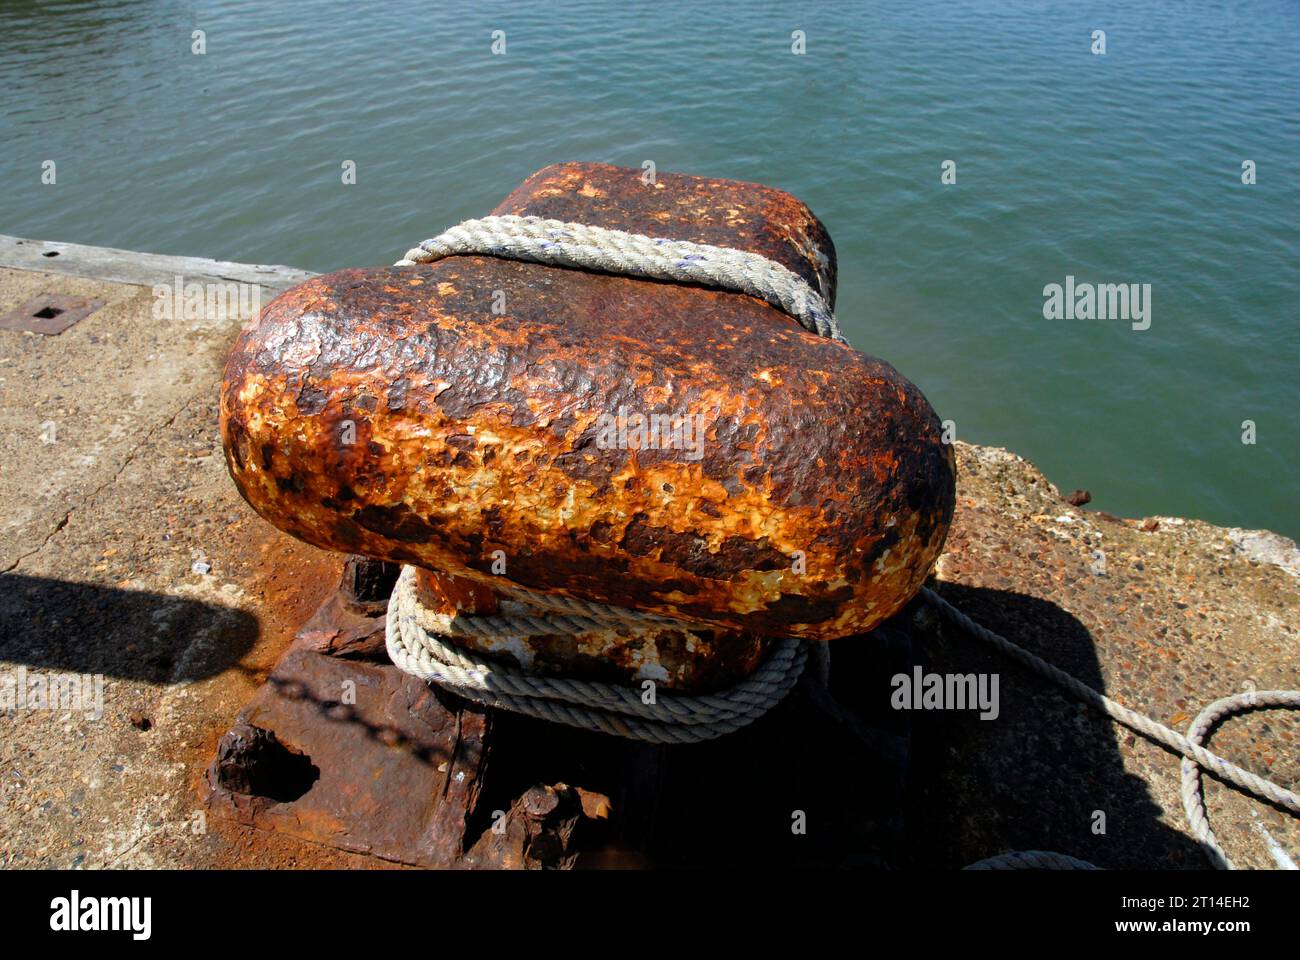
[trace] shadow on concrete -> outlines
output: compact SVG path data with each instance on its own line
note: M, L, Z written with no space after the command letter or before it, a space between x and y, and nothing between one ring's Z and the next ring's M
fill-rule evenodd
M0 575L0 660L44 671L85 673L158 683L194 680L217 674L242 658L255 642L259 628L256 618L240 610L184 597L15 574Z
M1209 869L1201 849L1189 836L1165 822L1145 780L1125 771L1120 748L1136 739L1111 721L980 642L938 622L919 600L871 634L833 642L830 701L816 684L802 683L779 707L742 731L702 744L664 748L622 742L498 713L493 760L499 778L509 736L547 746L530 752L510 788L560 779L605 791L640 830L623 842L650 853L625 865L697 868L782 867L953 870L1010 850L1058 851L1109 869ZM1079 620L1053 603L1017 593L944 584L940 592L966 614L1106 693L1094 639ZM977 710L895 710L893 677L920 666L923 673L998 674L998 716L982 721ZM1165 761L1176 783L1178 757Z
M937 624L914 604L870 635L833 642L832 701L813 684L802 684L776 709L745 730L702 744L666 748L633 743L493 711L492 757L479 810L508 809L512 800L533 784L565 782L607 794L619 812L619 832L592 846L580 866L765 866L954 869L1009 850L1053 850L1112 869L1207 868L1202 852L1188 836L1165 823L1145 781L1125 771L1120 748L1133 738L1097 713L968 636ZM243 611L188 598L12 574L0 576L0 660L52 672L100 673L114 677L164 683L212 676L238 662L257 639L258 621ZM943 584L940 592L965 613L1105 693L1096 646L1082 622L1052 603L1012 592ZM331 739L359 726L376 747L416 739L405 726L418 720L414 693L442 706L427 735L451 737L446 749L416 752L416 769L450 759L459 700L440 691L419 690L393 700L397 719L369 717L337 702L338 677L327 670L319 686L269 684L306 712L326 715ZM892 708L893 677L918 666L925 672L999 675L998 717L981 721L976 711L900 711ZM379 671L375 666L322 656L323 665L349 678ZM342 758L312 758L324 774ZM485 829L478 816L466 832L468 842ZM1172 783L1178 758L1169 756Z
M565 782L609 796L617 820L577 861L580 868L620 867L685 869L890 867L898 864L904 835L907 716L891 710L887 698L872 697L867 691L888 688L888 678L911 663L911 627L901 616L867 636L838 642L833 702L817 684L803 680L775 708L741 730L701 743L660 746L587 732L501 712L494 712L492 753L479 807L504 807L531 784Z
M946 625L918 633L917 654L925 670L941 673L998 673L1000 712L996 719L980 720L977 712L915 711L908 825L908 864L915 869L954 868L1012 850L1045 850L1068 854L1109 869L1207 869L1209 865L1196 842L1165 823L1145 781L1125 771L1119 748L1134 743L1136 735L1112 722L1046 680L1034 675L978 640ZM973 619L1066 671L1099 692L1108 693L1090 632L1073 616L1053 603L1018 593L944 583L938 592ZM1171 776L1177 777L1178 756L1167 757Z
M943 627L916 601L872 634L834 642L830 698L814 683L802 683L775 709L748 728L706 743L671 747L649 746L493 710L489 762L479 798L465 828L466 847L485 831L489 811L506 809L532 785L566 783L609 796L618 823L583 839L579 867L784 867L952 870L1009 850L1050 850L1114 869L1207 868L1199 847L1181 831L1165 824L1144 780L1125 771L1112 723L969 636ZM970 616L1105 692L1093 638L1076 618L1050 602L1015 593L944 584L942 594ZM312 713L325 715L325 738L356 737L356 727L376 746L390 745L403 724L364 716L336 701L340 678L376 671L376 666L312 655L322 672L318 682L270 683L313 730ZM998 717L981 721L977 711L893 709L894 677L920 667L923 672L997 674ZM460 704L455 696L419 688L453 718ZM324 757L317 742L308 751L326 774L343 761ZM451 759L450 741L446 749L415 753L421 764ZM305 736L288 725L288 741L306 749ZM370 750L349 740L352 757Z

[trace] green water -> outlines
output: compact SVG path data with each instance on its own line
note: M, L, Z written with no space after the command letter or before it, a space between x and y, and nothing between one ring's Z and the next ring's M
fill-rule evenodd
M1130 3L662 4L0 3L0 233L325 270L394 261L411 243L492 207L527 174L552 161L581 159L772 183L804 198L828 225L840 253L840 321L856 346L887 358L920 386L962 439L1006 446L1034 460L1062 489L1090 488L1096 507L1125 515L1178 514L1299 535L1300 188L1300 6L1290 2ZM1151 328L1135 332L1127 320L1044 320L1043 288L1070 275L1080 282L1151 284ZM506 55L490 53L492 30L506 31ZM191 54L192 30L205 30L207 54ZM356 161L357 184L341 184L342 161ZM40 183L45 159L57 161L57 184ZM1093 30L1106 30L1106 55L1091 54ZM1241 183L1242 160L1255 161L1258 183ZM805 31L806 54L791 54L791 31ZM941 183L942 161L956 161L957 183ZM1241 443L1244 420L1254 421L1257 443Z

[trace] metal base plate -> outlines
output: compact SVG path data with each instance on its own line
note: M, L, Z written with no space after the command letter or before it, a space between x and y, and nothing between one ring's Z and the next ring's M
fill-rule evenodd
M0 317L0 329L39 333L45 335L57 335L105 305L103 301L72 296L43 293Z

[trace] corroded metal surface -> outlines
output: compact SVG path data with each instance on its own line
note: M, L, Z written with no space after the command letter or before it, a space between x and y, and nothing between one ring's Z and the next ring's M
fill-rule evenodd
M735 684L758 668L771 643L758 635L701 629L691 630L648 624L623 626L574 634L507 637L456 636L448 639L455 645L520 667L532 673L596 681L637 684L650 679L663 689L690 694L715 691ZM421 605L435 621L467 615L523 614L529 612L518 602L498 596L482 584L433 571L420 571L416 586Z
M499 575L523 587L641 609L738 631L824 639L864 632L897 610L918 589L943 543L953 510L953 460L928 401L887 363L811 334L754 297L471 255L413 267L343 271L310 281L279 296L241 336L230 358L222 390L222 425L228 465L240 492L263 517L289 533L323 547L436 569L488 585ZM647 186L634 170L568 163L538 172L494 212L547 216L749 249L782 262L833 294L834 261L828 238L807 208L789 195L754 185L669 175ZM600 442L601 415L702 417L699 448L622 449Z
M351 555L345 563L339 588L320 606L298 633L298 643L306 649L332 656L359 657L385 657L385 625L387 605L399 568L395 565Z
M391 666L344 660L296 648L287 653L220 743L217 755L205 776L205 800L214 812L249 825L401 863L449 867L462 856L465 822L478 791L488 719L472 707L448 709L426 685Z
M216 754L201 778L201 795L213 813L240 824L402 864L430 867L564 867L576 855L568 848L576 828L592 820L569 787L539 784L515 798L513 782L490 801L501 809L480 806L490 749L492 720L484 709L441 694L386 661L382 648L384 614L367 617L357 605L380 602L388 576L377 564L351 558L338 591L322 604L218 743ZM381 646L372 649L368 640L377 635ZM499 829L486 829L500 815Z
M29 332L52 336L60 333L79 322L104 305L104 300L60 294L43 293L0 317L0 329Z

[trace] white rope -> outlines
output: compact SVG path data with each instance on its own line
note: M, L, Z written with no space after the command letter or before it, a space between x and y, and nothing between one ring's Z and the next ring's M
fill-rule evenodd
M1189 727L1186 736L1190 743L1200 746L1211 728L1223 718L1245 710L1281 707L1295 709L1300 707L1300 691L1250 691L1214 701L1201 711ZM1203 785L1199 763L1184 756L1181 765L1181 795L1185 813L1194 835L1213 864L1219 869L1232 870L1237 869L1220 845L1209 825L1203 798ZM1299 809L1292 803L1282 803L1294 813L1300 813Z
M633 689L573 680L545 678L471 656L439 639L443 636L525 636L573 633L619 625L673 621L635 611L508 588L510 595L535 608L524 616L456 617L449 622L433 622L420 607L414 589L414 568L405 567L390 601L386 638L390 656L401 669L446 687L473 701L584 728L662 743L698 742L744 727L781 700L797 680L812 654L823 686L829 678L829 653L825 644L783 639L755 674L727 692L704 697L660 697L649 713ZM397 266L427 263L450 255L479 254L711 286L757 296L786 312L810 331L845 343L826 300L793 271L755 253L534 217L499 216L466 221L409 251ZM1198 715L1185 736L1097 692L1069 674L974 621L927 587L920 593L944 618L1124 725L1183 755L1180 795L1193 833L1215 867L1234 869L1208 825L1202 791L1201 768L1300 817L1300 796L1223 759L1201 745L1211 726L1241 710L1269 707L1300 708L1300 691L1253 692L1215 701ZM1062 854L1032 851L1005 854L974 863L969 869L1093 868L1091 864Z
M658 693L647 703L643 691L624 686L589 681L544 677L467 653L442 638L466 634L448 625L467 620L494 621L494 626L474 630L474 636L517 637L509 618L436 617L419 602L415 567L404 566L390 598L386 629L386 643L390 659L401 669L428 682L434 682L471 701L585 729L657 743L674 744L699 742L741 729L770 710L795 685L809 657L810 645L791 638L778 640L757 670L735 686L715 694L684 696ZM624 625L624 619L595 623L601 629Z
M398 266L426 263L452 255L478 254L662 280L705 285L753 295L784 311L811 332L845 343L826 298L790 269L756 253L693 242L652 237L616 230L536 217L491 216L464 222L408 251Z

